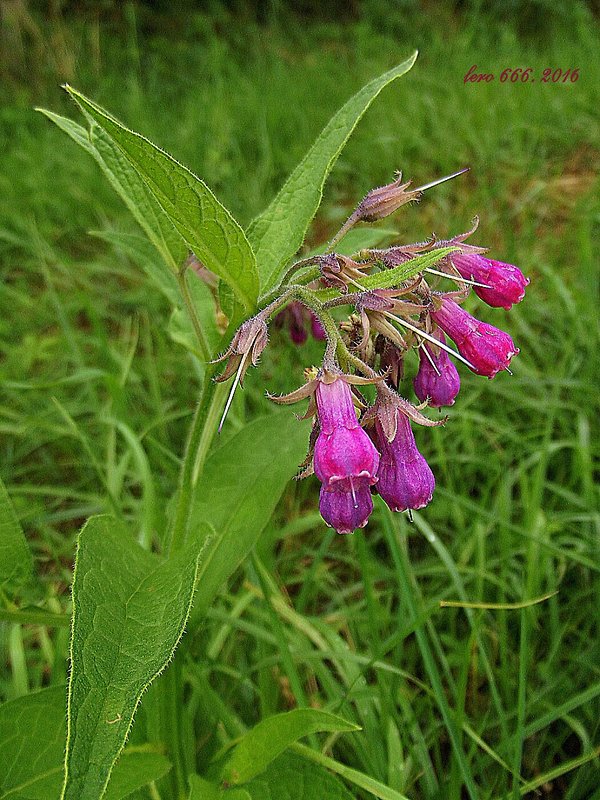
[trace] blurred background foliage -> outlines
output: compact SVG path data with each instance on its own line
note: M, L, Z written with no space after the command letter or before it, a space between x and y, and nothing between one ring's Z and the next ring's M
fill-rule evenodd
M166 334L171 309L141 269L141 258L114 241L135 226L92 161L32 109L38 104L76 116L59 83L70 82L197 172L244 225L266 204L337 107L371 78L420 49L413 71L385 91L360 125L334 170L306 247L325 241L369 188L388 181L396 168L419 184L469 164L470 174L436 190L392 219L399 241L420 241L434 232L442 238L466 230L475 213L482 218L474 243L492 247L492 256L518 265L532 280L524 303L507 314L473 303L469 309L510 332L521 349L513 372L491 382L463 373L463 389L444 429L416 431L420 447L433 466L438 485L433 503L411 525L377 511L369 528L351 538L335 537L318 518L315 481L290 486L257 554L274 576L275 604L265 602L256 561L247 565L221 597L202 636L190 635L190 688L200 756L216 751L226 731L297 702L299 686L306 701L355 717L369 732L333 744L336 756L415 798L460 798L462 776L440 719L440 695L430 688L415 627L424 626L446 699L464 723L464 750L484 797L508 796L515 770L553 799L598 798L599 677L598 348L598 195L600 70L597 2L445 0L253 2L36 2L0 1L0 276L0 468L38 559L40 580L22 600L67 610L74 536L85 518L118 502L135 527L151 497L161 516L174 489L186 429L196 396L201 365ZM4 697L65 680L66 632L3 625L0 645ZM268 408L262 390L289 391L301 382L302 368L320 359L319 345L292 346L284 331L273 330L272 346L234 405L231 429ZM514 602L557 590L559 595L524 612L439 609L439 598ZM541 84L539 77L544 68L579 69L578 82ZM499 83L504 68L533 68L537 83ZM463 84L472 64L497 76L492 83ZM391 525L410 555L409 562L390 550ZM346 665L346 672L329 669L332 653Z

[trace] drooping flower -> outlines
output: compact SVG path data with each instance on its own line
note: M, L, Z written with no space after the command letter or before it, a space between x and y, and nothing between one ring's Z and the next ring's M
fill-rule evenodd
M375 424L370 430L380 455L377 477L376 490L393 512L421 508L428 504L432 497L435 486L435 481L432 471L417 447L410 423L411 418L419 424L430 426L435 426L445 423L445 419L434 421L427 418L417 409L386 386L378 386L378 396L375 405L364 415Z
M417 397L422 402L429 400L429 405L433 407L448 406L453 405L460 388L460 378L456 367L445 350L424 342L419 351L420 364L418 372L413 381L414 390ZM447 341L441 329L437 328L431 335L443 344Z
M431 317L456 344L460 354L469 362L471 370L478 374L493 378L499 371L508 369L511 360L519 351L509 334L491 325L476 319L450 298L442 295L438 298L440 303L439 309L430 312Z
M488 249L464 242L477 230L479 218L475 216L471 229L450 239L436 241L435 248L452 246L458 248L458 252L451 254L449 259L454 268L465 279L482 285L473 285L474 292L490 306L510 309L513 304L520 302L523 298L529 281L516 266L487 258L483 255Z
M364 415L368 423L373 423L368 429L380 453L376 490L393 512L421 508L428 504L432 497L435 486L435 479L427 462L417 448L411 426L411 420L418 424L433 427L444 424L447 419L431 420L424 416L419 409L400 396L386 385L377 385L377 401Z
M381 451L379 468L377 474L377 491L392 511L400 511L423 508L430 502L435 488L435 478L426 460L418 450L408 417L400 415L395 436L392 441L388 441L379 422L376 422L376 439Z
M318 479L327 487L340 482L350 491L352 482L365 477L371 484L375 482L375 476L379 459L379 455L369 437L361 427L354 406L350 387L341 376L330 383L319 381L316 388L317 412L320 430L314 449L314 470Z
M491 307L501 307L507 310L523 299L529 280L516 266L487 258L479 254L461 253L451 255L451 261L462 277L472 280L485 286L474 285L474 292Z
M376 482L379 454L370 438L360 425L354 405L350 383L370 383L374 381L324 369L299 389L284 397L271 397L275 401L281 403L292 403L307 397L312 397L307 414L316 413L317 417L313 456L314 473L321 482L320 505L321 514L326 522L340 533L350 533L366 524L372 509L370 486Z

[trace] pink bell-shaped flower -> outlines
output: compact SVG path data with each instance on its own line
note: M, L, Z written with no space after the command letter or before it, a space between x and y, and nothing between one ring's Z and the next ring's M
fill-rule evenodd
M529 280L516 266L487 258L477 253L462 253L451 256L451 261L462 277L472 280L486 286L473 286L475 293L490 306L510 309L512 305L519 302L523 299Z
M509 334L491 325L476 319L450 298L441 295L441 306L438 310L430 312L431 317L456 344L460 353L470 364L473 371L477 374L492 378L501 370L508 369L511 360L519 351Z
M427 505L431 500L435 486L435 479L427 462L417 448L408 417L398 412L396 433L391 441L387 439L380 421L376 419L375 428L376 441L381 451L378 473L377 491L392 511L403 511L409 509L419 509Z
M379 459L379 455L369 437L360 426L354 406L350 387L341 377L331 383L319 382L316 389L317 412L319 420L320 430L314 449L314 467L316 476L327 486L351 478L368 478L371 483L375 483L375 476Z

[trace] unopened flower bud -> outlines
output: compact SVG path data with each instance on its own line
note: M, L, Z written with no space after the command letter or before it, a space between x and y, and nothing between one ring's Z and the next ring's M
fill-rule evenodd
M479 254L459 253L451 256L451 261L462 277L473 280L486 286L474 286L475 293L490 306L510 309L513 304L520 302L523 298L529 281L516 266L487 258Z
M402 184L402 174L398 173L396 180L389 184L371 190L358 205L352 216L357 220L368 222L373 222L386 217L394 212L403 205L419 198L421 191L407 191L411 181Z
M326 333L324 328L320 320L315 314L311 312L311 331L314 338L319 341L324 341L326 338Z
M511 360L519 351L509 334L493 326L476 319L448 297L442 296L440 309L430 312L432 318L456 344L460 353L469 363L475 373L492 378L500 371L508 368Z
M457 369L445 350L424 342L419 351L420 364L418 372L413 381L415 393L419 400L423 401L429 400L429 405L433 407L448 406L453 405L460 388L460 379ZM446 340L442 331L438 328L431 334L444 345Z

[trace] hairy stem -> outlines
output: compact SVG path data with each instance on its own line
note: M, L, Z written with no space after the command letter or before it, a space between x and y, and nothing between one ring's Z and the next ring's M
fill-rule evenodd
M193 498L194 479L200 472L207 454L216 426L211 431L206 424L208 419L212 419L219 414L219 405L222 401L222 392L217 393L217 387L211 378L215 369L208 365L206 371L201 395L189 431L180 476L176 508L171 527L167 539L166 551L168 556L178 551L184 544L186 539L190 511ZM202 458L197 457L202 453Z

